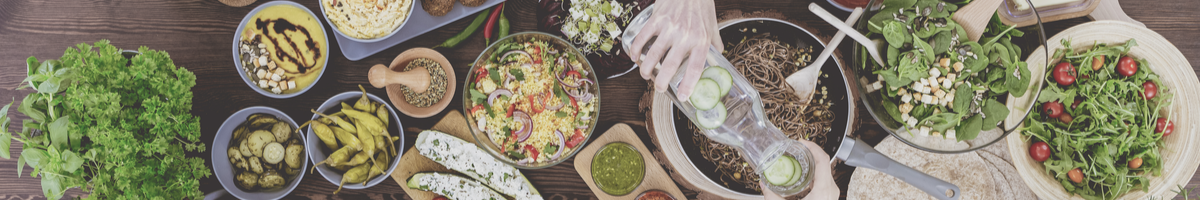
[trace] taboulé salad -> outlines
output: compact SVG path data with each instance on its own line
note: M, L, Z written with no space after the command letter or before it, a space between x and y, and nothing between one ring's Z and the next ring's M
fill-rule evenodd
M504 155L522 165L551 162L563 159L563 153L572 151L588 138L589 128L595 122L596 108L598 100L595 80L588 77L589 70L583 68L583 58L559 47L553 46L547 41L535 39L522 42L510 40L499 43L489 58L480 61L468 78L468 115L476 127L488 135Z
M1114 199L1134 189L1148 190L1150 175L1158 176L1162 170L1163 159L1160 153L1164 139L1173 132L1174 126L1166 109L1171 103L1172 96L1167 89L1158 87L1161 83L1158 76L1146 68L1150 63L1127 54L1137 43L1132 39L1123 44L1097 44L1083 51L1073 51L1068 40L1062 40L1063 48L1056 51L1053 58L1061 58L1060 62L1047 69L1046 86L1042 91L1033 112L1041 113L1027 115L1022 133L1032 144L1029 150L1031 158L1043 164L1047 173L1060 182L1067 192L1079 195L1085 199Z

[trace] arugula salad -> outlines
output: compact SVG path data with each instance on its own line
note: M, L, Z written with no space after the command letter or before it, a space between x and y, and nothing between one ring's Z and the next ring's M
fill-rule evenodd
M1010 94L1018 97L1023 96L1029 85L1031 76L1026 63L1021 60L1022 50L1011 42L1014 37L1022 37L1024 32L1002 24L995 14L979 42L970 41L963 28L950 18L960 5L936 0L885 0L881 11L871 17L868 22L869 36L886 44L879 48L886 48L886 67L870 61L864 48L859 59L865 61L861 67L878 75L875 82L862 81L870 92L880 91L883 99L882 105L890 119L900 123L912 134L940 136L959 141L975 139L979 132L994 129L1010 113L1002 100Z
M1166 109L1170 104L1171 94L1164 88L1159 88L1160 78L1150 70L1138 69L1149 65L1145 60L1132 57L1127 53L1137 42L1131 39L1123 44L1096 44L1084 51L1073 51L1068 40L1062 40L1063 48L1055 51L1054 58L1062 58L1053 68L1047 69L1046 85L1038 98L1034 109L1042 113L1028 115L1024 122L1025 126L1020 133L1031 141L1030 156L1044 165L1047 172L1062 184L1067 192L1077 194L1086 199L1114 199L1134 189L1148 190L1148 175L1158 176L1161 172L1163 163L1160 151L1162 140L1173 132L1174 126Z

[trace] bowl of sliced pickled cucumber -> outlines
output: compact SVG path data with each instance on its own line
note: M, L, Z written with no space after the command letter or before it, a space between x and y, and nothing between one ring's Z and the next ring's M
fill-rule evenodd
M216 176L221 184L230 194L243 199L279 199L291 192L305 175L304 171L308 166L308 160L305 154L304 138L296 131L297 125L288 115L274 108L256 106L243 109L230 116L219 129L213 143L212 165Z
M868 10L856 24L856 28L875 43L885 64L875 62L862 45L855 45L849 66L854 72L860 95L874 119L895 137L916 148L937 153L958 153L972 151L995 143L1018 128L1019 123L1004 123L1010 113L1026 113L1031 107L1006 105L1007 99L1038 95L1042 82L1032 81L1030 67L1025 60L1033 49L1046 43L1039 24L1026 27L1015 27L1004 25L994 13L979 41L970 41L964 28L951 17L966 3L936 0L873 0Z

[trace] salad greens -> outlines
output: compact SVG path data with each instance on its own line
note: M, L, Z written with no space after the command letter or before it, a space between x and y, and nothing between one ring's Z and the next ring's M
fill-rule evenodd
M23 146L18 158L18 177L26 163L34 169L29 176L41 177L41 186L48 199L60 199L68 188L78 187L91 194L86 198L171 199L200 199L203 195L199 190L199 179L211 174L203 158L186 154L205 151L206 146L199 141L199 119L190 113L193 94L190 90L195 84L196 78L188 69L175 66L166 52L140 47L140 54L127 60L118 49L104 39L91 45L79 44L74 48L68 48L60 59L39 61L32 56L26 60L29 72L21 88L32 88L38 91L25 97L16 110L32 118L23 121L21 131L17 133L9 132L9 116L0 116L0 157L11 159L9 150L10 140L21 142ZM6 113L11 103L0 109L0 113Z
M1073 116L1073 120L1061 120L1038 114L1028 115L1021 133L1033 142L1042 141L1050 145L1050 158L1043 163L1047 172L1061 182L1066 191L1088 199L1114 199L1134 189L1148 190L1148 175L1158 176L1161 172L1163 163L1160 151L1164 135L1155 132L1156 119L1168 116L1164 108L1168 106L1172 95L1161 90L1152 99L1143 98L1143 83L1150 82L1160 85L1159 77L1148 69L1149 63L1140 58L1136 63L1144 68L1131 76L1120 76L1117 72L1118 59L1126 55L1130 48L1137 44L1131 39L1123 45L1096 44L1085 51L1073 51L1069 41L1062 40L1063 48L1056 51L1054 57L1077 66L1092 66L1094 57L1103 57L1105 61L1098 71L1088 67L1079 67L1077 72L1081 78L1069 85L1049 84L1042 91L1034 110L1040 110L1049 102L1061 102L1066 105L1079 104L1065 109L1062 114ZM1081 169L1084 177L1081 183L1072 182L1066 174L1076 168ZM1138 158L1143 160L1140 166L1128 166L1129 161ZM1051 77L1052 68L1047 68L1047 83L1054 83Z
M1011 42L1014 37L1023 37L1024 33L1000 22L998 15L994 15L983 37L979 42L969 41L963 28L949 17L965 2L949 3L937 0L885 0L882 9L867 21L868 36L881 39L888 45L882 45L886 53L886 66L871 62L864 62L861 67L878 75L878 79L867 90L882 90L884 108L891 119L922 135L939 135L960 141L974 139L979 132L994 129L1010 113L1001 100L1010 94L1018 97L1026 94L1031 77L1027 64L1021 60L1022 50ZM870 60L864 48L860 60Z

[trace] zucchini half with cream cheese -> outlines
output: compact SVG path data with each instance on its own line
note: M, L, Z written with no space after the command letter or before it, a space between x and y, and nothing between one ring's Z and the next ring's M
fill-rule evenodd
M501 162L475 145L455 136L434 130L426 130L421 132L416 141L415 147L420 154L450 169L457 171L494 189L498 192L519 199L539 200L543 199L538 192L520 171L513 167Z
M446 197L453 200L505 200L505 197L491 189L476 181L456 175L433 172L423 172L412 175L407 181L407 185L409 188L432 192Z

